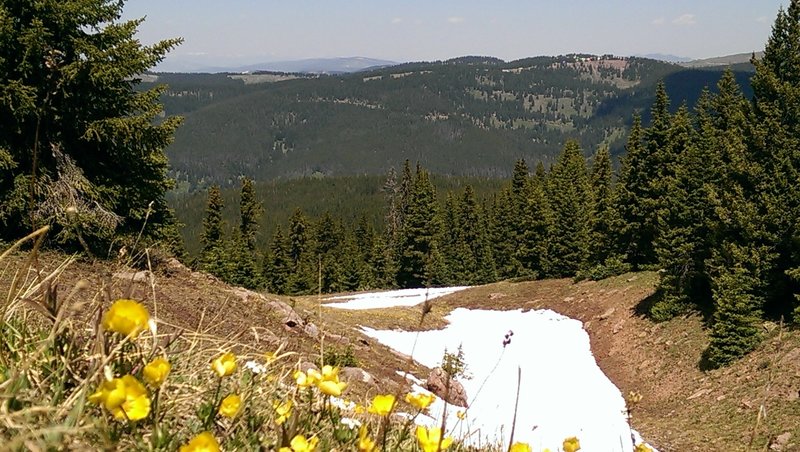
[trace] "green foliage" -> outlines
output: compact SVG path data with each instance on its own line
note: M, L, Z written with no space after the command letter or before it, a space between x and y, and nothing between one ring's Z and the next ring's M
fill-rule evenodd
M714 297L716 308L710 334L711 338L705 357L712 366L719 367L727 364L743 356L754 349L759 344L761 333L759 303L753 292L757 284L756 280L746 268L738 265L720 269L714 280Z
M253 182L250 178L244 177L242 180L240 195L240 216L239 231L245 246L250 252L254 252L256 244L256 236L258 232L259 222L259 218L263 212L263 207L258 203Z
M222 210L224 206L220 193L219 186L215 185L208 189L207 203L203 220L203 228L200 240L202 248L200 262L208 262L210 257L205 256L213 249L217 247L222 243L223 237L223 225Z
M595 265L585 270L579 271L576 274L575 280L582 280L587 279L593 281L597 281L611 277L620 275L631 271L631 265L626 262L622 257L614 255L609 257L601 263Z
M359 363L357 358L354 353L354 349L350 344L342 348L332 347L325 347L323 355L323 365L330 365L336 367L359 367Z
M614 187L612 183L613 173L610 154L607 147L600 147L594 156L590 176L592 199L589 233L590 262L603 262L614 254L614 230L617 220L617 213L614 208L613 199Z
M460 344L455 352L451 352L446 349L444 351L441 363L441 367L451 379L470 379L471 375L469 374L465 356L462 344Z
M45 224L53 225L64 245L106 252L113 234L132 243L141 230L147 242L158 241L163 248L177 251L181 249L175 221L164 200L165 192L173 186L167 175L167 160L164 152L181 120L175 117L154 120L163 113L159 100L163 86L139 91L140 75L159 62L180 40L167 40L143 47L135 37L142 20L120 21L124 1L92 0L69 0L58 2L22 1L0 1L0 144L0 234L7 239L22 236L32 228Z
M435 195L435 189L431 182L427 172L418 164L409 201L404 214L404 220L399 247L397 282L400 288L424 287L442 278L442 256L438 247L438 242L440 230Z
M577 142L571 141L566 144L562 153L548 178L548 200L551 207L553 232L550 236L548 252L548 274L557 277L571 276L586 266L589 256L589 233L592 198L585 160Z

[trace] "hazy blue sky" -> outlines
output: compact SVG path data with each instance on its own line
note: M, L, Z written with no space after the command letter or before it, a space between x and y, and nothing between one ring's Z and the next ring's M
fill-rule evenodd
M175 64L188 59L210 62L253 62L321 57L362 56L400 61L436 60L465 55L490 55L508 60L531 56L580 52L623 55L659 53L698 58L762 50L779 7L788 4L788 0L497 0L409 0L403 1L359 0L130 0L126 3L125 18L148 16L140 30L140 38L147 43L167 37L184 37L185 43L174 51L167 63Z

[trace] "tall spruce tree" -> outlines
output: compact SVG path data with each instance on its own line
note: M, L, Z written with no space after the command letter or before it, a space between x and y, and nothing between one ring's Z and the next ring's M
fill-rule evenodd
M265 253L265 263L263 267L263 277L268 291L277 294L284 294L288 293L288 284L289 278L292 272L292 262L288 245L281 226L279 224L274 232L268 253Z
M614 228L617 222L615 218L616 212L614 208L612 179L613 173L610 154L607 146L603 146L594 154L590 178L592 197L592 210L590 220L590 234L589 238L590 260L591 265L601 265L614 254Z
M651 310L652 316L658 320L667 320L694 307L691 303L702 304L703 293L695 292L705 277L705 261L709 256L710 233L709 229L710 213L707 187L713 182L707 162L702 159L711 157L714 148L700 147L695 136L695 130L685 107L681 107L674 117L671 125L669 145L677 159L661 177L663 196L659 213L659 231L654 244L662 271L659 286L661 297Z
M761 336L761 303L754 294L754 289L758 284L757 278L747 267L740 265L737 261L750 261L755 256L747 256L748 252L734 244L719 252L728 255L727 266L717 268L714 280L714 299L716 308L711 326L709 347L703 355L713 368L726 365L752 351L759 343Z
M757 200L763 233L759 238L760 245L773 250L773 258L768 262L762 264L765 280L759 283L766 289L765 297L766 309L774 315L795 314L795 321L800 322L800 306L793 294L800 292L800 282L792 278L800 269L800 183L800 111L800 5L800 0L791 0L787 9L779 11L762 58L752 60L756 70L751 82L753 90L754 133L751 145L753 159L763 172L756 188Z
M460 284L484 284L496 280L496 272L482 212L476 198L473 186L467 185L461 198L458 210L458 236L456 240L456 249L464 270L464 277L456 282Z
M219 186L213 184L208 191L207 201L203 221L203 227L200 238L201 246L201 252L198 261L198 267L203 270L215 275L221 274L226 258L224 254L224 224L222 213L224 206Z
M302 211L298 208L294 212L290 218L289 223L288 241L289 247L289 256L291 260L292 270L290 277L287 283L288 292L296 294L309 293L316 286L317 278L317 261L312 255L310 244L309 231L309 223Z
M247 249L251 252L255 252L256 239L259 225L260 217L263 213L263 207L256 197L253 180L247 177L242 178L240 193L240 220L239 229L242 240Z
M430 181L428 173L418 165L410 198L406 210L399 251L397 281L399 287L404 288L423 287L441 279L441 273L443 259L437 243L439 234L439 220L434 187Z
M550 246L553 230L553 218L547 193L548 179L544 176L534 178L528 185L528 192L523 211L519 213L522 232L520 236L512 242L516 247L514 258L514 262L520 265L515 276L520 275L542 277L550 275ZM504 239L509 240L510 236Z
M589 254L589 223L592 205L589 180L584 157L578 143L572 140L567 142L551 172L548 185L548 199L552 214L552 227L549 242L548 265L549 269L548 273L556 277L573 276L587 265Z
M645 226L647 213L645 196L649 182L647 166L649 164L647 150L644 146L644 132L639 115L634 115L633 121L625 148L626 152L622 159L617 183L614 194L614 204L619 219L617 241L615 247L618 253L625 256L629 263L637 267L649 262L652 246L653 235L646 230Z
M516 241L514 226L514 213L510 187L505 187L495 196L491 211L490 230L493 257L499 278L513 278L520 274L521 265L516 255L518 247L521 243Z
M0 5L0 197L0 239L15 240L41 225L50 223L57 238L68 246L77 246L79 241L91 250L106 253L110 243L132 242L142 230L144 239L175 251L182 249L176 221L165 200L165 194L174 184L167 176L168 162L164 152L181 120L176 117L155 120L164 112L158 100L165 87L140 90L141 75L161 61L170 50L180 43L179 39L161 41L149 46L142 45L135 34L143 19L121 21L125 1L93 0L66 0L54 2L27 0L1 0Z

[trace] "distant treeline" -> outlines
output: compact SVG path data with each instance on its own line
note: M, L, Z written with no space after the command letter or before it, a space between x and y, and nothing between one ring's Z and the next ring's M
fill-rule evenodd
M224 74L162 74L156 82L169 85L162 97L166 113L186 116L168 152L175 176L187 190L204 190L212 184L235 186L242 175L258 181L304 177L384 174L391 164L407 159L419 162L435 174L489 177L509 177L514 161L523 158L532 163L541 161L550 166L568 139L576 139L585 150L606 144L614 157L623 152L625 132L634 111L646 110L652 102L656 82L664 79L677 105L695 103L704 86L715 84L723 70L692 70L655 60L586 55L528 58L508 63L486 58L464 58L441 62L408 64L348 75L293 79L272 83L247 84ZM735 77L749 91L747 72L738 72Z

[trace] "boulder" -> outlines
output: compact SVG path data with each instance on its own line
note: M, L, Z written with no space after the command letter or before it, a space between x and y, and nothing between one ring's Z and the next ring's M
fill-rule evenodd
M774 438L770 445L769 449L773 451L783 451L794 450L790 444L792 436L792 432L786 432Z
M314 339L318 338L320 334L320 331L318 327L313 323L308 323L303 327L303 331L310 337ZM290 326L287 323L286 326Z
M302 318L288 305L280 301L271 301L266 304L270 309L282 316L282 321L286 327L290 329L303 326L304 322Z
M466 408L468 405L468 398L463 385L453 378L451 378L442 368L438 367L431 371L427 379L426 388L440 398L453 405Z
M147 271L140 271L136 272L118 272L113 274L112 277L116 279L120 279L126 281L141 283L149 283L153 278L152 272Z
M177 259L173 257L165 259L161 267L161 269L165 275L170 276L188 275L192 273L192 271Z
M372 375L361 368L357 367L345 367L339 370L339 376L348 382L359 382L374 385L376 385L376 380Z

